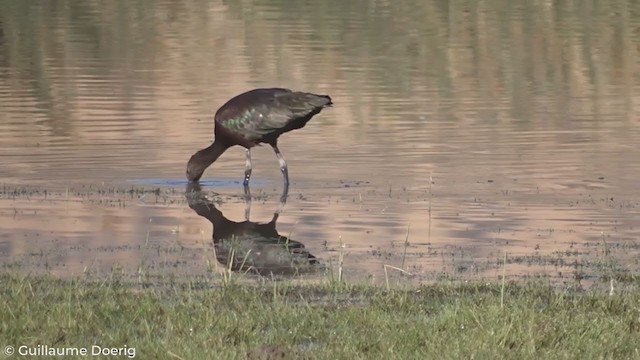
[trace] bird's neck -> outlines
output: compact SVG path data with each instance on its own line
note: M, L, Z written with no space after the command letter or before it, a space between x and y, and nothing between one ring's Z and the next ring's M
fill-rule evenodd
M219 141L214 141L210 146L206 148L199 151L200 157L206 168L215 161L227 150L229 146Z

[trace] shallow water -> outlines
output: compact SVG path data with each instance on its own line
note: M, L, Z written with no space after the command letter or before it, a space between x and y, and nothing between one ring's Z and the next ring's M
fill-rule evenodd
M292 185L286 205L276 224L278 232L300 242L326 265L336 268L342 258L345 274L354 278L384 279L386 265L402 268L422 281L443 277L463 279L546 275L557 281L595 279L640 270L640 145L640 121L636 115L638 54L640 47L638 5L630 1L606 1L587 4L495 1L446 3L433 1L303 3L246 1L236 3L191 1L142 3L64 2L1 2L0 9L0 183L0 266L26 272L44 272L66 277L85 273L108 274L114 266L135 277L141 270L179 275L204 274L215 265L211 223L191 210L185 198L184 166L190 155L213 140L213 112L230 97L254 87L281 86L332 95L335 105L322 111L305 128L282 136L280 147L288 162ZM218 209L228 218L241 222L246 216L242 189L244 151L233 147L205 172L202 190L221 200ZM251 220L269 222L278 208L282 180L273 151L267 146L254 149Z

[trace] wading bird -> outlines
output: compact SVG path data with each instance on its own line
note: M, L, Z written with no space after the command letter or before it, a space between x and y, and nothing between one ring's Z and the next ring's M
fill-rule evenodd
M302 128L313 116L317 114L325 107L332 105L331 97L324 95L318 95L310 93L293 91L281 88L265 88L252 90L236 96L223 105L215 114L214 141L210 146L195 153L190 159L187 165L186 174L187 179L192 182L198 181L209 166L231 146L238 145L246 147L246 156L244 185L248 186L252 170L251 157L251 148L261 143L267 143L273 148L278 159L283 176L285 189L289 187L288 169L284 158L277 146L278 138L281 134L296 129Z

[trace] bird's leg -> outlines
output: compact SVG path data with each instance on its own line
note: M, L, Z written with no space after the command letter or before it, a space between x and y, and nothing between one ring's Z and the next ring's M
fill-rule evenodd
M250 218L250 212L252 200L250 190L249 184L245 184L244 186L245 214L245 218L248 222Z
M280 165L280 169L283 175L284 181L284 188L285 192L288 192L289 183L288 170L286 162L283 156L278 148L277 144L272 144L272 146L275 152L278 159Z
M246 154L245 152L246 157L245 166L244 187L248 186L252 171L251 155L251 151L250 149L246 149Z
M283 193L281 194L280 201L276 214L280 214L284 209L288 196L288 187L286 187L283 189Z

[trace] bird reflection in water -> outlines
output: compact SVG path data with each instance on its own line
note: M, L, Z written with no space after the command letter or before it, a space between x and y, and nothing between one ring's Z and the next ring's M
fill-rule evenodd
M198 183L189 183L185 193L189 206L199 215L209 220L213 226L213 240L217 261L233 271L242 271L267 276L291 276L316 272L321 268L318 259L307 251L303 244L281 235L277 232L276 223L287 199L287 191L283 193L280 199L280 203L270 222L266 223L253 222L249 220L251 203L251 196L249 187L245 185L245 221L236 222L226 218L223 214L207 196Z

